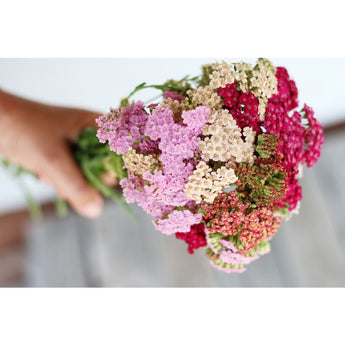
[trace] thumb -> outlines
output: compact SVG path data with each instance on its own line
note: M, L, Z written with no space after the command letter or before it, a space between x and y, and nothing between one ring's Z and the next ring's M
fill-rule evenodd
M58 146L59 149L45 153L45 157L43 157L42 172L43 178L51 182L61 197L65 198L76 211L83 216L90 218L98 217L101 213L103 208L103 199L98 191L88 184L74 160L68 148L67 144L65 144Z

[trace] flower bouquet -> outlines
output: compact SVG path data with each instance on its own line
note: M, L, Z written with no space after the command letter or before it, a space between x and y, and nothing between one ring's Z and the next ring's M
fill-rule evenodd
M137 203L148 214L154 217L153 224L158 231L185 241L191 254L200 247L207 247L206 254L214 267L226 272L243 272L246 265L269 251L269 241L275 234L283 217L287 218L297 211L302 197L302 190L299 184L303 165L313 166L318 160L323 139L322 127L315 117L312 109L306 105L296 111L298 92L295 84L284 67L275 67L266 59L258 59L257 64L218 62L203 66L201 75L194 78L186 77L179 81L169 80L164 85L140 85L126 98L121 101L120 107L98 118L97 136L101 144L108 143L110 152L116 156L115 164L108 168L120 182L126 203ZM131 97L138 91L150 87L161 90L161 102L146 105L141 101L130 101Z
M153 224L156 229L166 235L172 235L186 242L189 254L202 247L207 247L206 254L213 266L225 272L243 272L248 264L270 250L269 240L275 235L282 219L297 213L302 197L302 189L299 183L303 165L311 167L317 162L323 142L322 128L310 107L305 104L298 111L298 92L295 84L284 67L274 67L269 60L260 58L255 64L218 62L202 66L202 75L192 78L186 77L178 81L171 79L161 85L139 84L128 97L121 100L120 106L97 119L98 129L89 128L80 133L78 140L72 149L75 157L87 180L105 196L115 199L123 203L136 203L148 214L154 217ZM133 94L145 88L153 88L160 91L159 103L132 101ZM103 173L111 173L123 189L120 194L101 181ZM61 199L58 204L60 209L66 209ZM16 176L22 170L15 169Z

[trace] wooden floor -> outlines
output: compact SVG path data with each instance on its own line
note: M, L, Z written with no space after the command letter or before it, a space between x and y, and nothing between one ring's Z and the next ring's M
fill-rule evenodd
M299 215L295 216L289 221L283 222L277 234L271 242L272 246L271 252L249 266L245 273L229 275L218 271L210 266L202 248L193 255L187 254L185 242L164 235L154 230L151 219L138 208L133 207L137 219L131 218L124 210L113 203L108 203L102 217L96 220L90 221L71 214L65 219L49 216L39 223L32 223L26 229L26 247L11 261L18 272L18 262L25 262L23 278L20 284L16 281L15 285L29 286L74 287L100 287L104 286L119 287L345 287L345 136L343 132L327 136L320 161L316 167L304 171L302 182L304 196Z

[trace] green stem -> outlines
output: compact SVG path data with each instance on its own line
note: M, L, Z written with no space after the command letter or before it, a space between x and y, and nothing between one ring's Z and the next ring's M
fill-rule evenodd
M56 212L59 217L64 218L67 216L68 210L68 205L66 201L66 200L57 197L55 200L55 204Z
M32 218L35 220L39 220L42 219L42 212L40 204L34 199L28 188L21 178L19 177L17 181L18 184L23 193L28 208Z
M109 187L101 181L99 177L95 174L93 172L90 168L87 162L81 162L81 168L85 176L90 184L102 193L103 196L106 197L110 198L115 201L116 201L124 207L128 213L134 216L133 212L126 202L123 196L116 192L113 188Z

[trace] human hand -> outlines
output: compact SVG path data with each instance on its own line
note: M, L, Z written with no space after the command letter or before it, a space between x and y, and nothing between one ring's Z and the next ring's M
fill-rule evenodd
M40 180L44 181L54 186L59 196L67 200L76 211L86 217L93 218L99 216L103 207L103 200L99 192L88 184L74 160L70 150L70 143L75 141L79 132L89 126L95 126L96 113L84 110L54 106L38 103L14 96L0 90L0 154L10 161L36 174Z

